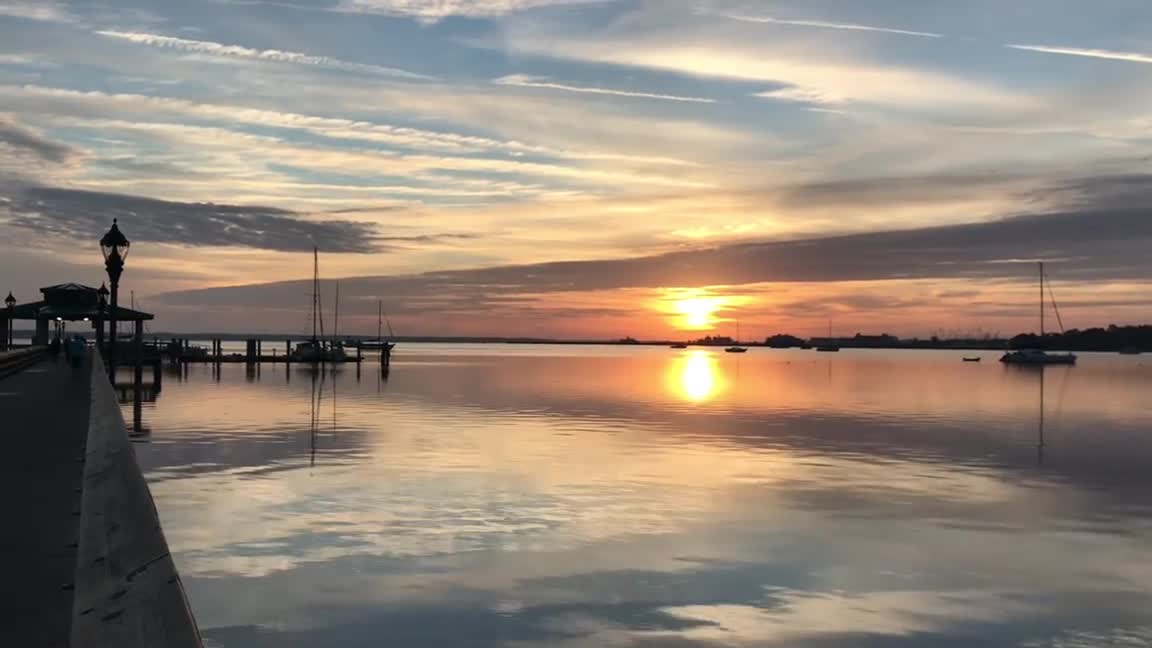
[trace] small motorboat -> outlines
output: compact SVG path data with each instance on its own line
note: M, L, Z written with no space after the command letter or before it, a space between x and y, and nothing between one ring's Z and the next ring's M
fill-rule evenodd
M838 346L824 345L826 346L820 346L816 347L816 351L819 352L829 353L830 352L838 352L842 349Z
M981 362L982 358L980 357L964 357L962 361L967 362L974 363Z
M676 349L687 349L689 345L683 344L674 344L669 346L671 347L669 348Z
M745 353L749 350L747 348L739 346L733 346L725 348L725 353Z

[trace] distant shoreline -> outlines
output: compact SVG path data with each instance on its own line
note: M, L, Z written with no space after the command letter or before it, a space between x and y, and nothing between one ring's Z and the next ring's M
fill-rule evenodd
M885 336L853 338L814 338L803 344L775 344L768 342L736 341L723 337L700 341L668 340L637 340L629 338L612 340L575 340L517 337L459 336L392 336L387 339L393 343L456 344L603 346L668 346L684 344L691 348L722 348L736 344L750 348L789 349L804 349L829 344L844 349L989 351L1003 351L1016 348L1042 348L1046 350L1093 352L1152 352L1152 341L1112 339L1115 331L1135 329L1149 331L1152 327L1140 326L1109 330L1093 329L1085 332L1073 331L1063 335L1050 335L1042 339L1032 334L1023 334L1011 339L962 340L878 339ZM309 334L244 334L209 332L199 333L155 332L146 334L144 339L164 341L179 339L194 341L216 340L238 342L253 339L269 342L296 342L311 339ZM374 341L376 336L344 335L338 339ZM15 339L30 339L34 331L14 331ZM1103 335L1089 340L1077 339L1084 334L1100 331Z

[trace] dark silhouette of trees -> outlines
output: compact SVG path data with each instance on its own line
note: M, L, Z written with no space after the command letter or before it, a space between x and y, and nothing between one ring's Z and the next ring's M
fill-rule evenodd
M778 334L766 338L765 343L768 346L774 348L791 348L806 346L806 341L800 338L786 334Z
M1053 349L1080 351L1114 351L1129 350L1152 351L1152 325L1128 326L1111 325L1107 328L1073 329L1061 334L1047 334L1042 337L1032 333L1018 335L1009 340L1009 347L1016 349L1024 348Z

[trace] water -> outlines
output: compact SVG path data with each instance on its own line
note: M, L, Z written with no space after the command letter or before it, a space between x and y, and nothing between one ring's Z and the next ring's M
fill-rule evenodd
M743 356L657 348L406 344L399 348L386 381L374 363L327 372L267 365L255 374L242 365L197 366L167 374L160 397L143 412L149 442L136 446L199 623L210 646L232 647L475 646L1149 646L1152 634L1152 358L1083 354L1080 366L1039 371L1001 366L991 352L977 365L948 352L848 351L839 354L755 349Z

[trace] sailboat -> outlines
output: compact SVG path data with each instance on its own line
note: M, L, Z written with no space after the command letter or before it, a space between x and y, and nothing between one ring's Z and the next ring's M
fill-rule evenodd
M1076 363L1077 358L1073 353L1053 354L1040 349L1022 349L1005 353L1001 358L1001 362L1008 364L1035 365L1071 365ZM1040 339L1043 340L1045 333L1045 303L1044 299L1045 283L1045 273L1043 261L1039 264L1040 286ZM1053 305L1055 309L1055 299Z
M817 352L840 352L840 346L833 343L832 332L832 324L829 320L828 327L828 337L824 344L819 345L815 348Z
M725 352L730 353L745 353L749 350L744 347L739 345L740 335L740 324L741 323L737 322L737 337L735 341L736 343L735 345L725 348Z
M359 348L367 350L374 350L389 351L395 347L395 343L385 340L382 335L383 327L387 319L383 316L383 305L382 300L378 300L378 335L375 341L369 340L359 342ZM389 333L389 339L393 338L394 334L390 322L387 322Z
M297 344L291 355L292 360L299 362L319 363L328 362L347 362L347 357L342 346L334 342L329 345L322 339L324 335L321 308L318 263L318 248L314 248L314 274L311 310L312 328L312 335L309 340Z

